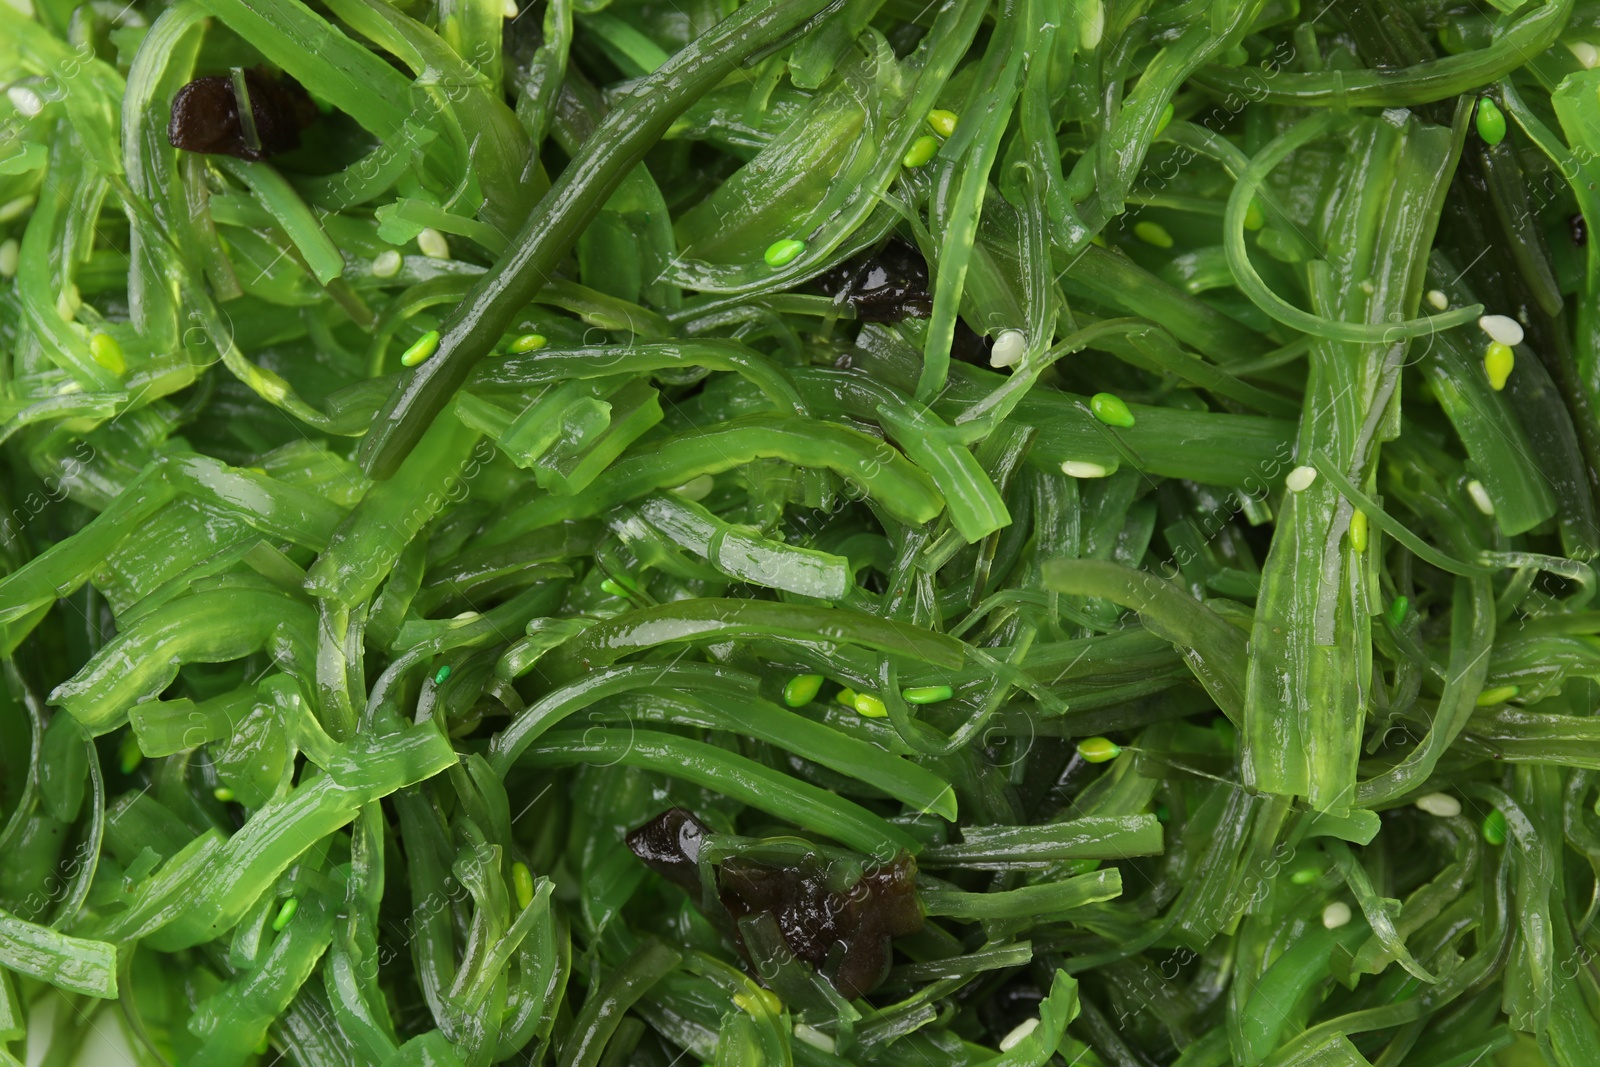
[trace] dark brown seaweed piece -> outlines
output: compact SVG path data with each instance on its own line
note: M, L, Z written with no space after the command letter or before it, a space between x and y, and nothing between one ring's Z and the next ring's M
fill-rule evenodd
M856 318L864 321L895 322L908 317L928 317L931 313L932 299L928 289L929 279L927 265L918 251L903 241L892 240L881 248L841 264L817 278L819 286L838 303L849 303L854 310Z
M731 858L717 869L717 887L720 901L735 930L739 919L764 913L773 915L786 945L793 955L829 977L841 994L853 998L871 991L885 978L891 961L892 939L917 932L924 921L915 890L915 863L904 853L890 863L865 869L851 884L840 887L835 872L820 860L807 860L791 866L777 866L742 857ZM683 808L673 808L627 835L628 846L647 865L700 900L698 865L700 842L708 829ZM735 933L741 953L746 948Z
M699 898L700 881L698 871L698 861L701 841L709 829L685 809L675 807L667 810L655 819L637 828L628 835L626 842L631 851L650 868L684 889L695 899Z
M300 146L299 132L316 119L317 109L305 91L291 79L274 77L260 68L241 72L254 130L242 121L234 76L227 75L198 77L179 89L172 102L168 136L171 146L189 152L227 155L254 163Z

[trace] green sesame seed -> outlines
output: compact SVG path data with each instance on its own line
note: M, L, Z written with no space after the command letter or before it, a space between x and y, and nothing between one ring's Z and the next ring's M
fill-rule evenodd
M926 120L930 128L941 138L948 138L954 133L959 117L953 112L941 109L931 110Z
M889 714L883 701L874 695L864 693L856 695L855 704L855 709L860 715L870 718L882 718Z
M1245 229L1253 231L1262 229L1265 224L1264 213L1256 200L1252 200L1247 206L1243 225Z
M1507 839L1507 823L1504 813L1498 809L1494 809L1482 820L1481 831L1486 842L1494 846L1503 846Z
M953 687L946 685L938 685L907 688L902 691L902 698L909 704L919 705L935 703L950 699L953 695Z
M1488 707L1504 703L1518 696L1520 692L1520 687L1516 685L1503 685L1482 691L1475 702L1478 707Z
M1398 596L1391 602L1388 613L1388 618L1392 625L1399 627L1405 620L1409 610L1409 599L1404 596Z
M1322 872L1314 867L1306 867L1295 870L1290 877L1291 883L1295 885L1308 885L1318 880Z
M1077 746L1077 753L1086 761L1092 763L1101 763L1116 759L1121 754L1122 750L1120 746L1104 737L1092 737L1079 742Z
M1173 103L1169 102L1164 109L1158 123L1156 131L1157 135L1163 132L1168 126L1175 116L1175 107Z
M613 596L620 597L627 597L627 591L621 584L614 579L609 577L604 579L600 582L600 586L601 590Z
M847 687L840 690L835 696L836 702L843 706L854 710L856 706L857 696L854 691Z
M127 364L122 348L115 338L103 332L97 332L88 339L91 355L95 362L115 375L121 376L127 372Z
M821 674L803 674L792 677L785 685L783 691L784 702L790 707L799 707L809 704L817 695L824 680Z
M414 367L429 359L437 350L440 340L440 333L436 330L430 330L424 334L403 353L400 359L402 365L408 367Z
M534 893L533 879L530 870L526 864L519 861L512 865L512 878L517 902L519 909L526 909L532 901Z
M522 354L543 348L547 344L547 340L542 334L530 333L518 337L509 345L509 351L514 354Z
M1134 426L1136 420L1127 405L1120 397L1108 392L1100 392L1090 398L1090 408L1097 419L1104 424L1125 428Z
M225 786L218 786L213 791L214 798L220 802L225 803L231 802L235 799L235 794L233 790Z
M797 239L787 238L772 243L766 250L764 254L764 260L771 267L780 268L790 263L800 256L806 249L805 242Z
M1514 351L1510 346L1498 341L1494 341L1486 346L1483 364L1491 387L1497 392L1503 390L1515 363Z
M1486 144L1493 146L1503 141L1507 133L1507 122L1504 114L1490 97L1482 97L1478 102L1475 120L1477 132Z
M909 168L915 168L923 166L933 159L939 148L939 141L931 135L925 135L914 141L902 159L903 165Z
M1173 248L1174 240L1168 231L1158 223L1150 221L1140 221L1134 225L1133 232L1138 239L1153 246L1164 249Z
M282 931L293 917L298 908L298 898L290 897L283 904L272 922L273 931Z
M451 676L452 668L447 664L439 667L433 677L433 681L436 686L442 684Z
M143 761L144 755L138 744L136 735L131 732L125 734L119 746L118 756L119 768L123 774L132 774Z
M1352 513L1349 528L1349 536L1352 549L1358 553L1366 552L1369 541L1369 527L1368 520L1364 512L1357 510Z

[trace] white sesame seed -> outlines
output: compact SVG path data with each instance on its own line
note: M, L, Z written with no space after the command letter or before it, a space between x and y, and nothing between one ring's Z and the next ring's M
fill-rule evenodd
M1075 478L1085 479L1106 477L1110 472L1105 466L1093 462L1068 460L1062 462L1060 466L1063 473Z
M1371 279L1364 279L1358 284L1363 293L1370 296L1374 293L1375 289Z
M31 209L35 202L35 197L31 195L23 195L0 205L0 222L8 222L20 217Z
M1487 516L1495 515L1494 503L1487 491L1480 481L1475 479L1468 482L1466 488L1468 493L1474 504L1481 513Z
M1001 330L995 339L990 355L990 363L992 367L999 368L1010 367L1021 361L1026 351L1026 336L1022 331L1014 329Z
M672 491L692 501L699 501L708 495L714 487L714 481L711 476L702 474L675 488Z
M0 277L12 277L17 273L20 256L20 249L18 241L13 238L9 238L0 243Z
M1504 315L1484 315L1478 321L1480 328L1494 341L1514 347L1522 343L1524 336L1523 327L1516 320Z
M423 228L416 238L419 249L428 257L438 259L451 259L449 244L444 234L434 228Z
M1017 1026L1001 1039L998 1047L1001 1052L1009 1051L1030 1035L1039 1026L1040 1020L1037 1016L1026 1020Z
M810 1046L832 1055L836 1050L836 1042L827 1034L805 1023L796 1023L793 1028L793 1032L796 1039Z
M56 306L57 313L63 321L70 322L74 321L77 311L81 305L81 300L76 291L76 287L69 283L58 295Z
M1592 70L1600 61L1600 49L1591 43L1579 41L1566 43L1571 53L1584 68Z
M382 252L373 259L371 269L374 276L382 278L387 278L395 276L403 266L403 258L399 252L393 249L389 249Z
M453 617L453 621L471 621L476 619L480 616L478 612L469 610L460 613Z
M31 118L37 115L43 110L44 102L40 95L32 89L25 86L12 86L7 91L8 98L17 111L25 117Z
M1322 920L1324 927L1328 929L1337 929L1349 923L1353 916L1351 908L1344 901L1332 901L1323 909Z
M1426 298L1429 304L1436 310L1442 311L1447 309L1449 305L1448 297L1441 290L1433 289L1426 294Z
M1290 491L1298 493L1307 489L1316 481L1318 471L1309 466L1301 465L1291 470L1285 479L1285 485Z
M1462 809L1459 800L1449 794L1441 793L1431 793L1418 798L1414 803L1417 808L1436 817L1447 818L1459 815Z
M503 18L515 20L520 13L516 0L504 0L502 10Z
M1080 24L1080 43L1084 51L1092 51L1097 47L1103 36L1105 24L1105 15L1104 6L1101 0L1090 0L1090 8L1086 17Z

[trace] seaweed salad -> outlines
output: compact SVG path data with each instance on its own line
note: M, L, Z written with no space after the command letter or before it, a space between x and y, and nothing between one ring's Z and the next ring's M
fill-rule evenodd
M1600 1L1567 0L0 0L0 1067L1600 1067L1600 240Z

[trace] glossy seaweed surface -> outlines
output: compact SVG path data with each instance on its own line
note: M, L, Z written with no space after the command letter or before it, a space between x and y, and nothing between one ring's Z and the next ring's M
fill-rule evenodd
M490 1067L1598 1067L1600 1054L1600 241L1600 3L1572 0L9 0L0 3L0 1067Z

